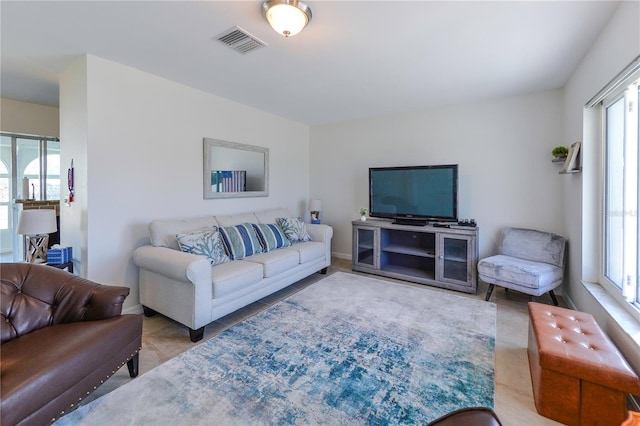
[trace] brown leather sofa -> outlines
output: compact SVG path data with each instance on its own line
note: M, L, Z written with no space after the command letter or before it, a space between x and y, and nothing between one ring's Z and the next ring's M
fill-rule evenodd
M24 263L2 263L0 267L1 346L0 351L0 423L4 426L19 424L30 425L49 424L69 411L126 363L131 377L138 375L138 352L141 347L142 315L121 315L122 304L129 293L129 288L101 285L49 266Z

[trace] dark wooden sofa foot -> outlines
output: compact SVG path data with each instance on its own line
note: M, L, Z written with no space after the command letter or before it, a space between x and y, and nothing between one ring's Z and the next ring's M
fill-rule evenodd
M196 330L189 328L190 340L195 343L201 340L202 340L204 332L204 326Z
M137 352L132 358L127 361L127 366L129 373L130 377L133 378L137 377L137 376L139 372L139 352Z
M328 267L326 267L324 268L319 271L320 273L321 274L326 275L327 273Z

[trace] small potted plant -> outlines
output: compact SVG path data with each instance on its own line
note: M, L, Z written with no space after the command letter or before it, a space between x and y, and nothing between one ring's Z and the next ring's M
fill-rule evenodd
M368 212L368 209L363 207L361 207L359 211L360 212L361 220L362 221L366 221L366 216Z
M553 149L551 153L556 158L554 159L561 160L566 159L567 156L569 151L567 147L565 146L558 146L554 148Z

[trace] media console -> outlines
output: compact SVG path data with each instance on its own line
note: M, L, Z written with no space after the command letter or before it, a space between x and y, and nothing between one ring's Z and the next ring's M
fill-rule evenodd
M475 294L477 288L478 228L466 226L436 227L431 225L421 226L395 224L382 220L371 220L363 221L357 220L352 222L353 236L352 261L352 270L362 272Z

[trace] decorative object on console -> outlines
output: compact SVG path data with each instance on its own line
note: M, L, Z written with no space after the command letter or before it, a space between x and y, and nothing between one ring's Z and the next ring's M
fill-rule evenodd
M321 200L317 199L311 199L309 202L309 209L311 216L311 223L314 224L319 224L321 223L319 217L319 216L321 209Z
M262 6L263 14L273 29L280 34L286 37L297 35L311 20L312 16L311 8L303 2L298 0L270 0L264 2Z
M368 209L363 207L361 207L359 213L360 211L360 220L362 221L366 221L367 217L366 216L368 212Z
M46 263L49 239L49 234L57 231L56 215L56 211L52 209L34 209L32 210L22 210L20 214L17 230L18 234L26 236L27 240L26 261L30 263L42 262Z

